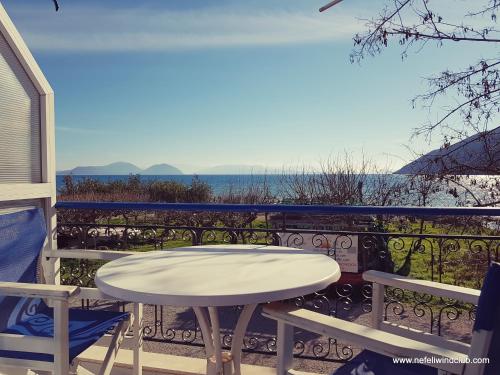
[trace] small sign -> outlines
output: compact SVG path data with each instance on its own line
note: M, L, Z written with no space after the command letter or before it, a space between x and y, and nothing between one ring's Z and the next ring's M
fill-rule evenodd
M315 250L328 250L329 253L338 263L342 272L355 273L359 273L358 258L358 236L354 235L350 236L344 235L331 235L304 233L279 233L282 240L282 245L285 246L314 251Z

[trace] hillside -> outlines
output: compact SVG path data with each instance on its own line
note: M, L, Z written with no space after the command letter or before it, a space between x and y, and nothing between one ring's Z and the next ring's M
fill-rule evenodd
M473 175L492 174L497 174L500 169L500 126L488 132L483 133L479 133L447 147L434 150L422 156L395 172L397 174L435 174L443 172L449 174L469 174Z
M141 174L146 175L180 175L184 173L179 169L175 167L168 164L162 163L163 164L158 164L151 166L148 168L142 171Z

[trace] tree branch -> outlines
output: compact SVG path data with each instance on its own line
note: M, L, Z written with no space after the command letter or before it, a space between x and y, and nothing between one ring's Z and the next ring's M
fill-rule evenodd
M402 30L394 30L390 31L386 31L386 34L391 35L403 35L406 37L411 37L427 39L442 40L448 40L457 42L462 41L478 42L482 42L499 43L500 39L480 38L462 37L452 36L438 35L426 34L417 32L413 32Z

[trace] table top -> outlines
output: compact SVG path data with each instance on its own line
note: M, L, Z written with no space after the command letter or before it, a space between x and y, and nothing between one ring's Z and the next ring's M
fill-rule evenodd
M283 247L256 245L210 245L188 247L141 253L121 258L107 263L98 270L95 277L95 283L102 292L111 296L125 301L174 306L222 306L241 305L268 302L297 297L318 291L337 281L341 274L339 266L333 259L321 253Z

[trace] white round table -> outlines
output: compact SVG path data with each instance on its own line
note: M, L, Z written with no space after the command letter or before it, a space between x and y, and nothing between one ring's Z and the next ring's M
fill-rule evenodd
M323 254L283 247L256 245L211 245L180 248L140 253L115 260L104 265L96 272L95 281L98 288L104 293L120 300L141 303L176 306L192 306L200 324L208 360L207 373L212 374L225 373L240 374L241 350L246 329L253 312L258 304L297 297L318 291L337 281L340 277L340 268L334 260ZM217 306L244 305L233 334L231 353L222 353Z

